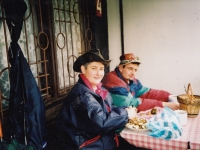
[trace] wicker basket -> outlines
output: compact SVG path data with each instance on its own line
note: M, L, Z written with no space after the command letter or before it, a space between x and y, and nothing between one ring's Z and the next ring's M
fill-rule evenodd
M188 114L188 116L194 117L198 115L199 114L200 106L200 96L196 95L193 95L192 89L190 84L188 84L188 88L186 92L186 94L184 94L177 96L177 99L180 105L180 110L186 110Z

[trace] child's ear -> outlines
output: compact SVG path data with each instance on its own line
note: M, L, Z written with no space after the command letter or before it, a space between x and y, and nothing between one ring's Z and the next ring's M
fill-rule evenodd
M81 73L85 74L85 71L86 69L84 65L82 65L81 68Z

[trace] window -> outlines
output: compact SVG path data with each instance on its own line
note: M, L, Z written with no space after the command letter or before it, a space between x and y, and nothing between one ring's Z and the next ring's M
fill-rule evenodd
M90 38L85 38L85 33L88 33L88 29L86 29L87 24L89 23L84 16L86 8L83 2L76 0L40 0L36 1L30 0L24 0L27 5L27 10L24 17L24 20L20 38L18 42L28 63L29 63L31 70L40 90L45 103L49 102L65 95L68 91L77 81L77 74L73 70L73 63L77 57L89 47L91 41ZM0 87L3 106L4 107L8 106L9 100L9 70L10 66L7 54L10 42L10 35L6 24L5 15L3 7L0 2L1 7L0 8Z

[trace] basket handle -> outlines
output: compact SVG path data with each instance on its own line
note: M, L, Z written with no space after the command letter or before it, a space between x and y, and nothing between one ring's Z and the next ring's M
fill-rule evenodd
M188 87L186 92L191 102L193 101L193 93L192 88L190 83L189 82Z

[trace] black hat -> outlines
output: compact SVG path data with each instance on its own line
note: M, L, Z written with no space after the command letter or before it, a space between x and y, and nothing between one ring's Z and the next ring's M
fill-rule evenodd
M73 70L77 72L81 72L81 66L87 63L92 62L101 62L107 67L109 64L111 60L105 60L101 54L99 49L94 49L90 50L86 52L77 58L78 59L74 62L73 69Z

